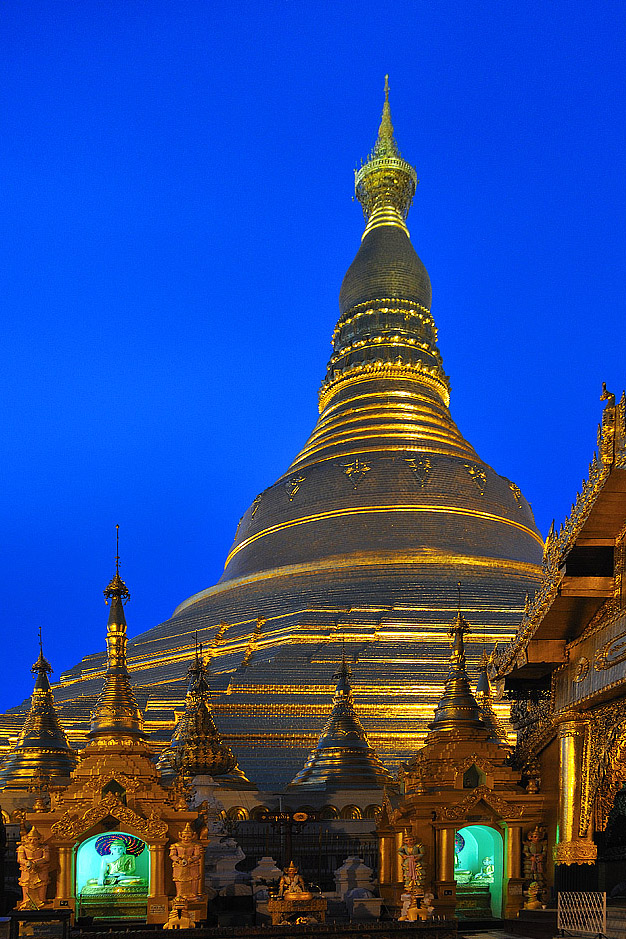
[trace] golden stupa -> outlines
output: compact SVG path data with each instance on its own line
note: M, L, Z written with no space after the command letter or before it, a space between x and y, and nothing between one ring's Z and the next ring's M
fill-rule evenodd
M240 521L220 582L180 603L172 618L128 643L128 665L153 741L167 742L184 707L187 668L195 655L195 633L210 654L212 711L219 731L237 755L242 770L262 788L282 788L301 769L326 719L331 672L344 650L359 671L356 705L372 747L389 767L408 757L423 738L440 694L448 653L447 626L456 609L456 581L463 581L464 605L475 626L476 639L468 644L469 661L478 663L482 641L509 640L521 618L526 594L533 594L540 575L542 544L530 507L517 486L487 465L463 437L449 414L449 384L436 343L429 275L410 241L406 220L418 182L415 170L401 156L395 141L386 89L382 119L374 150L356 174L356 193L367 223L359 250L344 279L339 296L341 314L332 338L333 350L320 393L320 417L308 441L283 475L255 499ZM64 674L54 693L70 736L75 740L104 674L105 656L98 652ZM4 717L1 730L10 734L12 717ZM506 705L495 704L502 717Z

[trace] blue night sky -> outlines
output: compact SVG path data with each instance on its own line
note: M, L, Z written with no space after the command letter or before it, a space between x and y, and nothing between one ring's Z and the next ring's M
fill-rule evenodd
M106 614L101 592L114 571L115 523L121 526L122 573L134 597L127 610L131 636L167 618L179 601L217 581L239 518L253 498L284 471L316 422L316 392L325 370L341 279L358 247L364 223L359 205L352 202L353 169L374 144L382 103L384 73L390 73L392 115L402 155L416 166L421 180L409 221L413 243L429 270L444 366L452 378L452 416L483 459L523 488L544 536L552 518L564 519L593 453L602 380L617 393L625 386L626 200L625 164L626 8L621 2L398 1L394 3L293 0L231 3L119 0L74 3L6 1L0 26L2 81L0 169L4 193L0 211L3 366L0 378L3 405L1 619L5 656L0 708L14 705L30 692L39 624L56 675L104 644Z

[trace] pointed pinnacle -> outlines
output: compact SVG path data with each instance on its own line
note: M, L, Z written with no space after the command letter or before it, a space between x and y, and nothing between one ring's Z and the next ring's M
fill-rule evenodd
M388 74L385 77L385 98L377 140L373 152L373 157L390 156L399 156L398 148L394 136L394 130L392 122L389 101L389 89Z

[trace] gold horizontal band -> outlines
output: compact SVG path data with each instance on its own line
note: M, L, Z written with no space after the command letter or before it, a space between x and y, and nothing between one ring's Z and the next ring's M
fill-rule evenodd
M437 506L405 504L382 506L354 506L306 516L277 524L261 531L244 540L230 552L225 562L225 570L235 555L249 545L262 538L280 531L312 522L354 515L362 515L383 514L394 512L448 514L480 518L504 524L517 529L529 535L543 548L543 542L541 537L526 526L518 522L490 513L482 512L456 506Z
M394 552L383 553L377 552L364 552L347 555L336 555L310 562L288 565L257 572L221 582L186 599L177 606L172 615L176 616L184 610L195 603L237 587L281 577L292 577L338 570L357 569L361 567L405 564L410 563L423 565L445 565L484 568L507 573L528 575L539 580L541 566L527 562L504 559L442 553L424 553L417 549L414 553ZM411 608L402 606L400 609L410 612ZM337 612L334 607L331 612Z
M320 390L319 399L319 412L322 413L335 395L346 385L369 381L378 381L382 379L396 379L411 380L429 387L443 402L446 408L449 404L450 393L447 378L443 373L433 375L430 371L406 364L402 365L391 363L368 363L368 366L362 365L353 366L344 373L332 379L324 381Z
M365 454L398 452L402 453L433 455L467 459L468 455L461 451L455 452L450 448L435 447L424 442L422 446L414 443L408 443L402 446L398 445L387 445L383 447L367 446L356 447L352 446L342 450L334 451L329 455L313 460L308 458L314 454L325 451L325 447L319 447L311 450L307 458L301 459L300 455L293 462L285 474L277 480L277 483L291 476L295 470L299 470L331 460L337 461L342 458ZM473 450L470 449L471 460L482 463Z
M317 439L313 435L310 444L306 445L299 455L303 457L319 452L329 446L341 446L355 442L361 442L365 439L387 440L405 440L411 443L418 441L428 442L432 441L442 446L447 446L450 455L455 455L455 451L469 457L473 452L469 446L463 446L464 442L460 435L457 441L446 435L429 434L420 428L415 429L378 424L380 425L367 425L332 433L327 431L319 435Z
M345 397L340 401L328 405L319 419L321 422L325 420L336 411L353 404L358 405L353 409L358 412L364 406L360 402L370 399L374 400L379 399L386 405L390 399L401 399L400 403L406 403L406 407L415 408L423 407L431 409L447 416L448 420L452 421L448 411L437 397L425 396L423 387L417 390L396 387L385 391L355 389L355 393L350 397ZM412 377L407 378L414 385Z

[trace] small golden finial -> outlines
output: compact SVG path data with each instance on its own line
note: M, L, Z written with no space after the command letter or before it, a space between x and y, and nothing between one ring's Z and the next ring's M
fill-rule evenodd
M615 407L615 394L608 391L607 387L605 382L602 382L602 393L600 397L600 401L606 401L607 403L604 407Z
M385 102L388 103L389 99L389 76L387 73L385 76Z
M106 604L112 597L117 597L125 604L130 598L130 594L125 584L121 578L119 571L119 563L120 559L119 550L119 523L116 526L116 554L115 558L116 570L115 575L105 589L104 594Z
M460 616L461 610L461 584L460 580L457 584L458 603L457 610L457 611Z
M52 668L49 662L45 658L43 653L42 634L42 628L40 625L38 629L39 655L37 660L32 667L31 670L33 674L41 673L45 672L52 673Z

